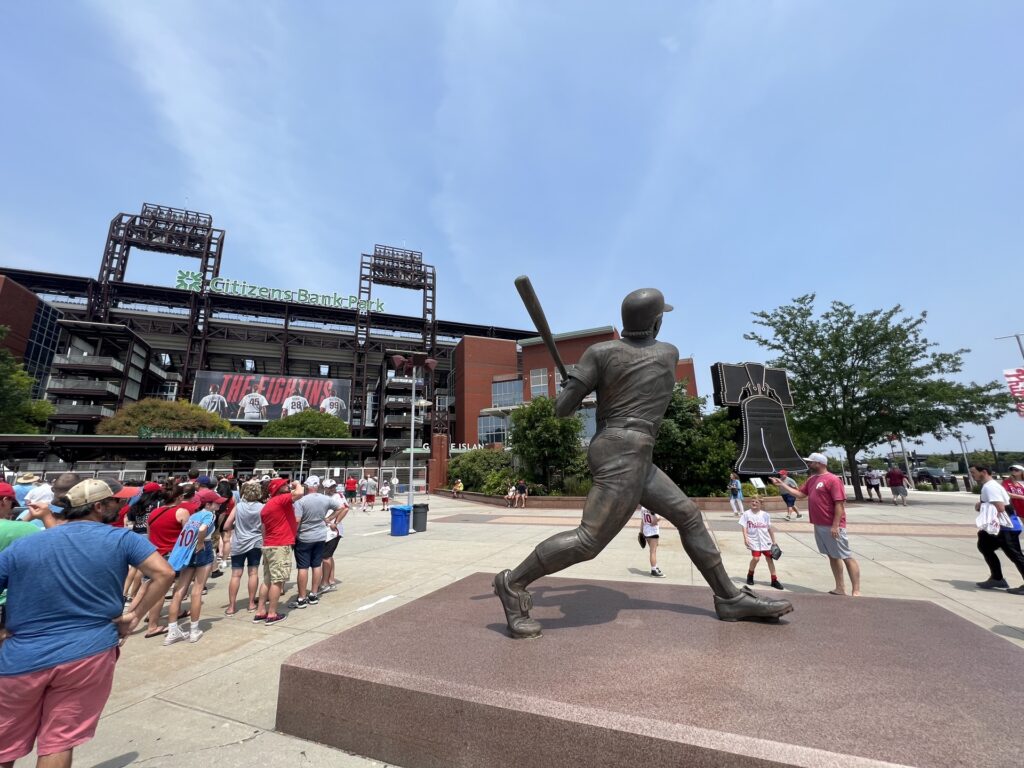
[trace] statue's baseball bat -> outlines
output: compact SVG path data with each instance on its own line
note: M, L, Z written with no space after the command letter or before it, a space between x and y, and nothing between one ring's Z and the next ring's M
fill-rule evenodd
M569 378L555 343L543 309L528 276L524 275L515 278L515 284L527 310L564 380Z

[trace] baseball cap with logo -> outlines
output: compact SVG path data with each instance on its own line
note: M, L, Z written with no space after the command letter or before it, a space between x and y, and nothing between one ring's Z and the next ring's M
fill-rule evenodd
M151 481L144 484L141 490L145 493L152 493L156 492L161 491L163 486L160 483Z
M126 499L131 497L136 493L136 489L132 487L125 487L115 480L103 480L95 478L89 478L72 487L66 495L71 507L75 508L84 506L110 498Z
M0 499L5 498L9 498L16 499L16 493L12 485L6 482L0 482Z
M1014 464L1009 467L1010 470L1015 470L1024 471L1024 467L1020 464Z
M200 475L196 480L196 484L202 486L209 486L213 485L213 481L211 479L208 475Z
M827 466L828 461L826 456L822 453L814 452L816 453L811 453L808 457L804 457L803 461L809 462L813 462Z
M304 484L308 487L317 487L321 484L321 480L319 476L313 475L309 475L306 479Z
M215 503L220 504L224 503L227 499L220 496L213 490L204 488L200 490L196 493L196 497L200 502L202 504Z

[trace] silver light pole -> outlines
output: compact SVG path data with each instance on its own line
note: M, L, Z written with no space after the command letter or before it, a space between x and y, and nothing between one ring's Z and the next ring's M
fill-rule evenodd
M411 422L409 469L408 505L410 508L410 515L414 502L413 479L414 466L415 434L416 398L416 367L413 365L412 372Z
M300 442L301 448L300 460L299 475L298 482L302 482L304 470L304 459L307 442L305 439Z

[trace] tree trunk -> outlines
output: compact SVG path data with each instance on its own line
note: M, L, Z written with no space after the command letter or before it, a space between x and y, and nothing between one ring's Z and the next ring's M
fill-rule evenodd
M854 495L856 501L864 501L862 484L856 460L857 448L845 447L847 457L847 461L850 467L851 475L851 481L854 487Z

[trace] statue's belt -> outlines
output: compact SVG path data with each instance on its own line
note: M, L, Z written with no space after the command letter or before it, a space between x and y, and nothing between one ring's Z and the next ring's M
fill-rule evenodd
M656 437L658 429L657 426L647 420L633 417L627 417L623 418L613 418L602 421L598 423L598 429L612 428L636 431L646 434L651 437Z

